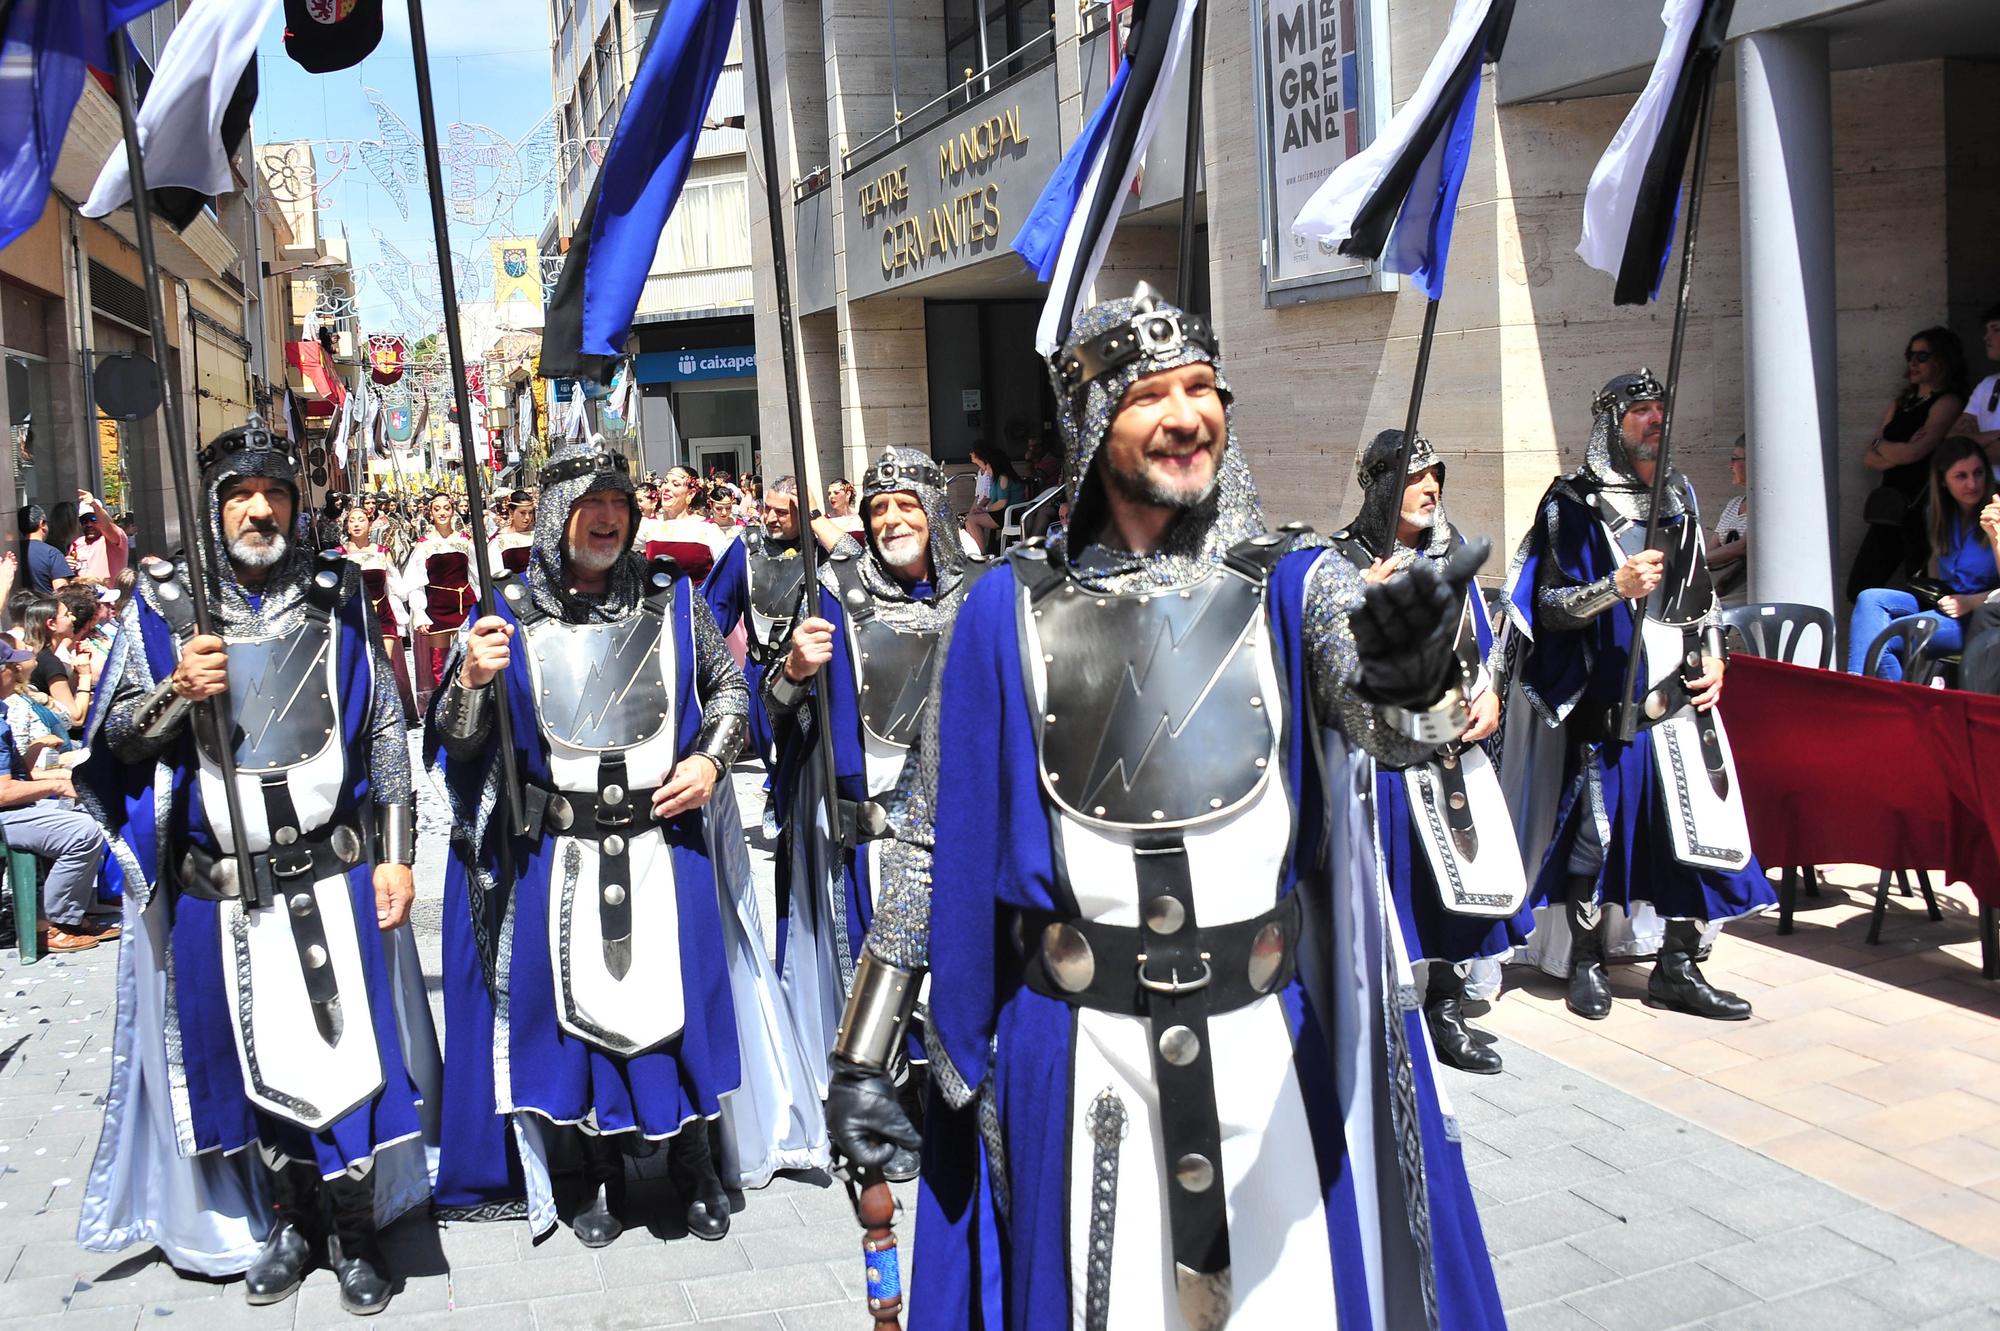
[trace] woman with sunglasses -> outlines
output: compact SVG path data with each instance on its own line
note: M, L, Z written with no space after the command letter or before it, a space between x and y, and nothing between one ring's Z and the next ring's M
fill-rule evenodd
M1923 507L1929 476L1928 459L1964 409L1966 398L1966 364L1959 338L1947 328L1929 327L1913 335L1906 346L1904 388L1885 410L1879 430L1864 452L1863 465L1880 475L1880 486L1869 496L1863 513L1869 526L1850 569L1846 590L1850 602L1869 588L1887 585L1922 565L1931 552Z

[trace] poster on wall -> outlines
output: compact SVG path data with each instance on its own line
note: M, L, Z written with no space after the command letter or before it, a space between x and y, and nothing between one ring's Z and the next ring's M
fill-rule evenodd
M1370 0L1252 0L1259 114L1260 200L1267 244L1266 285L1273 290L1368 276L1372 265L1337 253L1332 246L1291 234L1290 222L1328 174L1366 143L1370 117L1372 75L1356 17Z

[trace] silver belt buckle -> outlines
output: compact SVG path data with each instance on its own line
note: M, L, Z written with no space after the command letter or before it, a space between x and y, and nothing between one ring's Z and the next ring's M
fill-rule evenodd
M1175 996L1198 991L1208 986L1212 978L1212 969L1210 965L1210 954L1203 952L1198 957L1200 971L1187 981L1180 980L1177 968L1170 968L1169 979L1163 980L1150 976L1147 970L1148 956L1142 953L1137 959L1137 978L1140 985L1152 992L1170 996Z

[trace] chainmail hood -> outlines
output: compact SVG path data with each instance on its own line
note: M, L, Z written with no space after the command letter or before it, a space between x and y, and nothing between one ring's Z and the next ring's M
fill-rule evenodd
M1407 473L1402 479L1393 475L1404 437L1402 429L1382 429L1356 452L1356 480L1361 492L1361 509L1346 530L1378 558L1395 552L1403 494L1409 479L1435 466L1438 473L1439 496L1437 510L1420 546L1422 553L1435 559L1444 556L1450 550L1452 530L1446 516L1443 493L1447 468L1428 439L1419 433L1412 448Z
M1616 376L1606 383L1593 400L1593 427L1583 467L1574 475L1618 496L1619 506L1640 521L1649 518L1652 486L1639 480L1622 431L1623 416L1637 403L1664 400L1664 389L1650 371L1642 367L1639 371ZM1682 512L1685 481L1676 471L1668 476L1665 517Z
M1164 301L1142 283L1133 296L1100 303L1081 313L1052 362L1059 425L1066 449L1065 482L1070 491L1071 513L1067 533L1051 542L1051 556L1076 568L1088 550L1093 555L1084 576L1097 579L1149 568L1144 580L1166 586L1189 580L1219 560L1232 546L1268 529L1247 463L1233 433L1233 401L1215 340L1205 323ZM1156 554L1138 558L1104 550L1096 541L1106 517L1102 477L1093 465L1128 389L1142 377L1196 363L1212 364L1229 426L1215 487L1207 499L1180 515ZM1077 373L1077 366L1088 365L1087 350L1118 329L1131 329L1137 338L1122 362L1093 375Z
M866 523L871 499L886 493L908 493L920 500L929 524L929 552L936 600L945 601L964 579L965 560L957 538L957 524L946 497L944 473L933 459L915 448L888 446L872 460L862 478L860 507ZM860 568L864 584L878 601L909 600L909 594L893 576L880 555L870 523Z
M298 511L298 462L288 440L270 433L255 415L248 424L225 431L202 448L197 456L207 508L203 560L208 567L211 600L219 631L231 636L259 636L286 632L296 625L315 561L306 523ZM293 523L285 533L286 551L256 592L258 601L255 607L237 577L222 530L222 491L233 481L255 477L277 480L286 486L293 500ZM185 549L178 560L184 574L190 574Z
M567 529L574 505L591 493L608 490L625 495L631 532L637 533L639 520L635 486L628 474L626 458L596 442L573 442L553 453L541 472L543 484L537 510L533 549L526 577L530 593L541 612L566 622L616 621L636 608L645 591L644 563L637 555L625 552L609 570L606 592L601 596L580 596L570 592L566 575Z

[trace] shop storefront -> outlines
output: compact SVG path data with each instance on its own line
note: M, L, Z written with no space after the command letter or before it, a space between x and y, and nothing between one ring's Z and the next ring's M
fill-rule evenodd
M642 396L641 432L646 470L660 473L673 466L687 466L704 475L723 470L735 476L767 473L761 448L757 400L758 357L748 317L726 317L642 326L635 369ZM768 475L790 471L789 460L775 459L768 464Z

